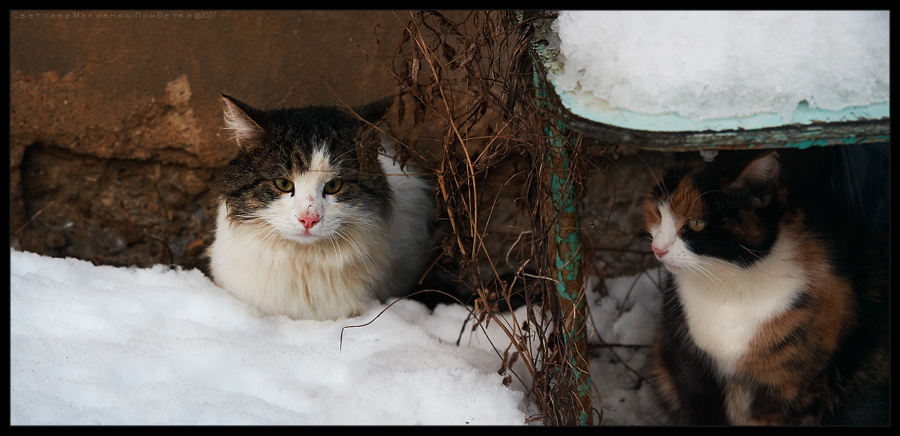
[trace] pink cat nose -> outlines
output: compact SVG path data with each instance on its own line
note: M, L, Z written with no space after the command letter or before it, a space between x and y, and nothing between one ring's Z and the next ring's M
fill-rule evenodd
M655 255L660 258L664 256L668 251L669 250L663 249L652 245L652 249Z
M309 229L315 226L318 221L319 221L319 217L314 215L303 215L298 218L300 222L305 228Z

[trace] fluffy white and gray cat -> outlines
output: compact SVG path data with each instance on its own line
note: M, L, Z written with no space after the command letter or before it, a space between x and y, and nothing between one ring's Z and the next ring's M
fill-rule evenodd
M333 106L260 110L223 93L225 121L238 147L238 155L220 170L213 185L219 203L215 239L209 251L212 275L216 284L266 315L284 314L292 318L322 320L356 316L364 312L373 299L402 295L418 280L429 238L429 223L433 214L430 184L421 178L405 174L392 158L377 153L380 144L390 155L392 151L370 124L381 120L393 99L382 99L353 109L355 115Z

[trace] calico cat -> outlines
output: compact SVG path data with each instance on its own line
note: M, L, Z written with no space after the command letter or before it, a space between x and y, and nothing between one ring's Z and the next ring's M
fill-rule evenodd
M832 196L821 193L828 183L803 174L799 167L810 166L809 155L791 154L800 158L789 168L777 151L748 156L747 152L722 153L711 163L679 165L660 180L645 205L646 226L652 237L652 250L668 271L660 333L655 345L651 374L663 405L680 424L752 424L777 425L848 424L888 424L890 371L888 287L877 258L872 256L860 234L865 231L837 207Z
M429 237L429 224L433 209L429 185L423 178L406 175L390 157L376 154L380 145L392 154L391 146L368 124L381 120L393 99L383 99L353 109L354 115L333 106L260 110L223 93L225 122L238 146L238 154L220 170L215 181L218 211L215 239L209 250L211 273L216 284L268 316L283 314L295 319L325 320L360 315L373 299L402 295L419 278Z

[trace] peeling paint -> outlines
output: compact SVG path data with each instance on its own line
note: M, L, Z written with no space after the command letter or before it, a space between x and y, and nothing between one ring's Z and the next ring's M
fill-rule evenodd
M592 425L591 388L589 357L586 333L586 308L582 272L581 233L579 219L578 196L573 182L570 151L562 133L566 131L561 121L549 107L547 95L536 72L534 78L538 100L545 103L544 109L548 115L549 121L556 124L555 129L547 124L544 129L550 144L547 160L551 170L547 183L552 194L544 206L551 226L551 260L559 304L561 322L559 328L563 340L562 353L574 376L569 380L560 380L560 383L569 383L577 396L577 416L573 417L578 425Z
M858 144L890 141L890 101L875 102L866 106L853 106L832 110L811 107L807 104L798 104L788 121L775 113L758 113L742 116L695 120L673 112L653 114L639 113L615 107L590 92L576 91L557 91L553 83L554 77L565 66L557 60L558 51L546 49L546 36L540 31L552 23L552 17L546 17L539 21L543 27L536 26L531 50L540 81L553 107L569 129L603 142L661 151L695 151L703 149L790 148L805 148L838 144Z

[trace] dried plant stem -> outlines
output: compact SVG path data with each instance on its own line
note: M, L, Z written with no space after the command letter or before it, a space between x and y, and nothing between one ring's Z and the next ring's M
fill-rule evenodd
M472 290L475 306L470 317L483 330L493 321L510 340L506 351L493 347L501 361L500 372L510 372L521 380L513 365L523 365L530 376L529 394L541 410L539 419L546 425L590 424L592 419L583 286L581 276L582 253L578 220L579 184L578 141L550 143L553 137L561 138L561 130L545 131L544 126L555 121L542 109L528 48L533 30L528 19L519 23L513 14L502 11L455 13L457 20L439 12L413 12L405 26L407 33L397 49L404 60L395 76L403 83L401 94L412 96L415 122L425 121L422 112L429 111L442 126L440 163L435 165L438 203L454 234L444 239L444 254L460 260L460 281ZM501 204L500 190L508 194L512 188L519 208L530 219L531 229L498 236L494 206ZM494 183L492 177L505 173L491 170L499 162L514 163L513 175ZM525 320L518 311L500 312L501 304L512 309L514 293L525 300ZM504 257L494 250L512 241L512 245L505 253L505 265L493 261ZM488 185L498 192L484 191Z

